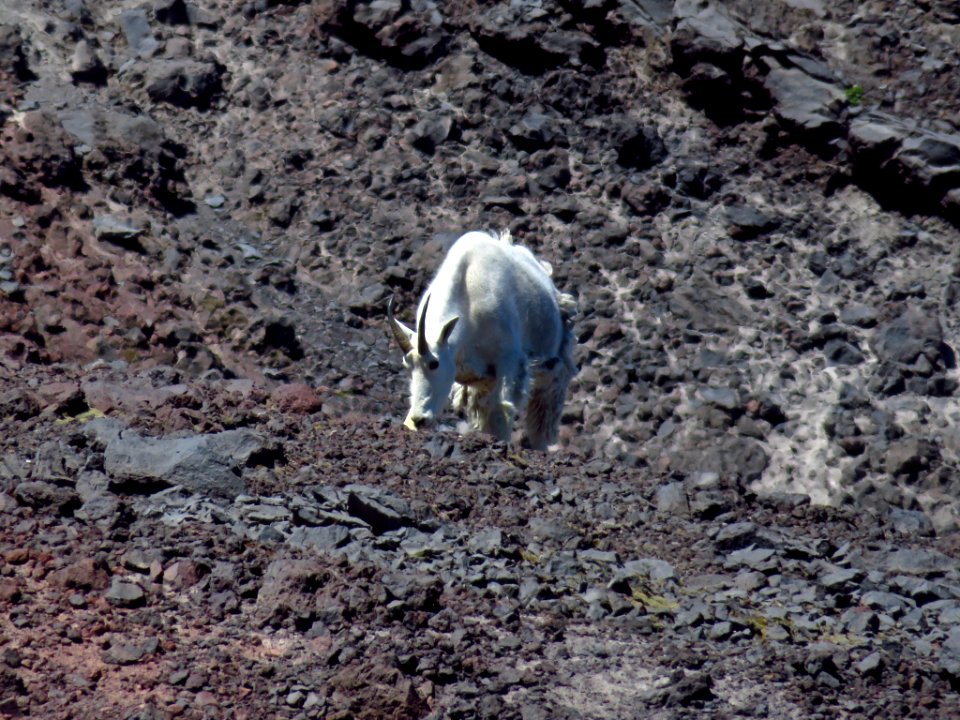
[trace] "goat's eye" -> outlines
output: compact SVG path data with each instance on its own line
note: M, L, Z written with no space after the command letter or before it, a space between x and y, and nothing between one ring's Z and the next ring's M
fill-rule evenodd
M439 366L439 364L438 360L434 359L430 360L428 364L428 368L433 371L433 370L437 370Z

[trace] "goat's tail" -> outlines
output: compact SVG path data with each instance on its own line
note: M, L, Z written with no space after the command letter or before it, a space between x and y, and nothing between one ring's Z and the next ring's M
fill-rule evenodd
M572 294L556 291L556 297L560 312L561 317L566 328L572 324L572 319L578 312L578 303L576 298Z

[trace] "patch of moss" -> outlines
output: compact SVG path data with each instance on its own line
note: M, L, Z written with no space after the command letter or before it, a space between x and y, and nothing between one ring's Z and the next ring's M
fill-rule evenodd
M536 564L540 561L540 557L535 553L525 548L520 550L520 555L521 559L532 564Z
M855 107L862 104L865 92L862 86L858 85L854 85L847 88L845 92L845 97L848 104Z
M646 592L640 588L633 588L631 591L631 599L636 603L641 605L649 612L656 614L663 614L672 613L679 609L679 603L664 596Z
M55 421L55 424L60 425L65 425L73 422L77 422L81 424L85 423L97 418L105 417L105 413L95 408L91 408L74 416L60 418Z

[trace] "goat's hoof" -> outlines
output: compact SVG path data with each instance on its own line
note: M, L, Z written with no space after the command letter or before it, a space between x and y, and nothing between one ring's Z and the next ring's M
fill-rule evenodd
M403 426L412 431L416 433L417 429L416 424L409 417L403 421Z

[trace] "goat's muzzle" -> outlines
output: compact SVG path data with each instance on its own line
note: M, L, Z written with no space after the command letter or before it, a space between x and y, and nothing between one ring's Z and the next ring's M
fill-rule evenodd
M403 426L415 432L431 425L434 419L432 415L415 415L409 412L404 421Z

